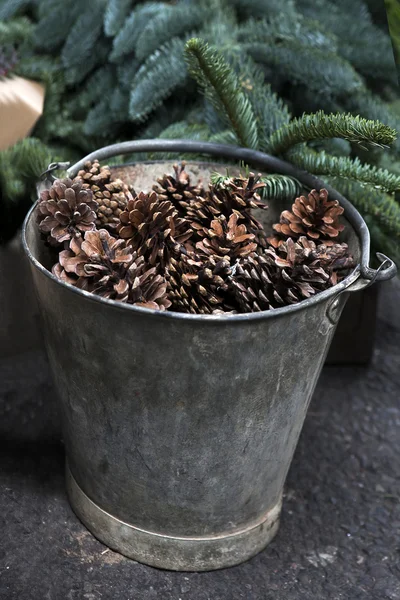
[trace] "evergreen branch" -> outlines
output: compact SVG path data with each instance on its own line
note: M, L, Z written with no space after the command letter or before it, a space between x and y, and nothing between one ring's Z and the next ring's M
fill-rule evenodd
M209 140L210 136L210 132L208 128L204 125L194 124L190 124L184 121L180 121L172 124L159 134L159 139L187 139L205 141Z
M113 48L109 58L110 62L120 62L127 55L131 53L135 50L137 41L142 33L143 29L152 18L156 15L159 10L163 10L166 5L162 2L149 2L134 9L128 17L122 27L113 40Z
M382 232L393 239L400 240L400 206L391 195L383 193L367 186L362 186L356 182L339 179L333 182L335 188L353 203L354 206L364 215L368 215L373 218L375 223L377 223Z
M104 31L107 37L114 37L118 32L123 27L124 23L130 12L131 7L133 3L133 0L108 0L106 10L104 16Z
M99 66L107 63L107 59L109 52L109 42L104 37L100 37L95 44L88 59L81 64L72 66L68 69L66 69L65 74L66 83L70 86L80 83Z
M345 97L344 100L345 108L349 111L353 113L369 119L380 121L386 124L399 132L400 130L400 114L395 111L389 104L385 102L378 96L372 93L368 89L364 89L358 93ZM400 138L397 139L394 144L396 151L400 153Z
M249 99L256 119L259 140L258 145L259 150L265 151L268 146L268 141L273 132L285 125L290 121L291 116L287 107L281 98L276 95L269 84L265 82L265 76L261 68L248 56L241 53L235 52L229 56L228 61L235 71L238 77L243 90Z
M296 15L296 10L294 0L286 0L283 4L282 0L252 0L252 3L247 0L231 0L232 4L239 13L240 16L245 18L252 17L263 17L266 15L273 15L285 17L289 14Z
M263 199L268 200L274 200L278 201L285 200L292 200L302 192L302 185L294 178L288 176L275 174L271 174L260 178L260 181L265 184L265 188L260 188L259 192ZM226 176L214 171L211 175L211 182L215 187L222 188L229 188L233 178L227 174Z
M275 16L266 16L261 20L257 20L252 18L240 25L237 34L237 40L241 43L265 43L269 45L276 44L287 41L291 41L299 43L304 46L309 46L326 51L328 47L330 52L336 52L338 41L335 35L330 32L325 30L322 24L317 21L304 19L300 14L294 14L289 12Z
M396 131L390 127L377 121L368 120L348 114L325 114L322 110L314 114L306 114L299 118L293 119L290 123L274 133L269 139L269 151L274 154L284 154L291 147L297 144L317 139L338 137L360 145L371 145L381 147L389 146L396 140Z
M343 156L333 156L326 153L324 151L316 152L308 148L300 148L291 149L286 155L289 161L305 170L317 175L337 176L343 178L356 180L360 183L367 184L389 193L393 193L400 190L400 177L386 170L367 164L362 164L358 157L354 159Z
M98 5L94 11L92 4L87 6L86 10L80 15L71 30L62 49L61 58L65 69L67 70L76 66L81 68L87 60L91 59L93 49L102 31L103 21L103 12L104 0L96 0Z
M33 36L34 25L27 17L19 17L7 22L0 21L0 35L1 45L8 45L10 44L15 45L29 41Z
M182 57L184 46L184 42L178 38L174 38L150 56L138 71L132 82L129 112L131 119L135 122L141 122L171 94L173 90L179 86L183 85L187 77L187 72L184 65L182 65Z
M297 41L285 40L278 44L257 42L249 43L243 43L243 48L256 62L279 69L280 78L295 84L304 84L311 90L321 93L328 93L334 95L353 93L362 87L362 80L350 64L335 53L304 45Z
M251 105L248 99L241 89L240 83L232 70L223 58L219 51L211 49L205 41L194 37L186 43L185 56L191 74L195 78L203 92L220 113L225 115L228 122L242 145L253 148L257 147L258 143L257 125Z
M232 130L224 130L213 134L210 136L209 141L213 143L219 144L238 145L238 140L235 134Z
M177 37L187 36L187 32L198 29L202 24L205 19L209 18L208 6L187 6L180 4L172 6L168 4L152 18L144 28L139 37L136 44L136 55L139 60L143 61L148 56L170 39Z
M51 51L58 49L65 43L66 33L70 31L81 13L82 7L78 0L74 0L67 2L60 2L50 7L48 11L41 17L35 28L34 42L35 48L42 50Z
M31 5L33 0L3 0L3 1L0 7L0 21L5 21L11 18L18 13L21 9Z

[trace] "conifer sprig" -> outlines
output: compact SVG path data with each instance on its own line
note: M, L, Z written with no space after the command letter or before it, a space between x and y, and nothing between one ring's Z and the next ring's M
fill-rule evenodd
M196 80L205 95L221 114L225 116L240 143L245 147L256 148L258 144L258 135L255 117L249 100L243 91L237 78L219 51L211 48L202 39L193 38L186 43L185 56L189 71Z
M396 140L397 132L392 128L377 121L369 120L349 114L325 114L323 110L313 114L305 114L301 117L293 119L290 123L272 134L269 141L269 149L271 153L278 155L284 154L289 148L297 144L317 139L339 137L356 144L383 147L388 147Z
M317 152L309 148L295 148L286 154L286 158L295 165L314 174L319 175L345 178L355 180L363 184L367 184L381 190L389 193L393 193L400 190L400 176L391 173L386 169L379 168L362 162L357 157L353 159L345 156L335 156L328 154L322 150Z

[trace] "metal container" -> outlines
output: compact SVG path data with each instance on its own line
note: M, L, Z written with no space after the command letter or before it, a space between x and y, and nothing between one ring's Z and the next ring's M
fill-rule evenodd
M330 188L331 197L338 197L346 211L348 244L360 264L342 283L296 305L259 313L219 316L208 316L154 311L100 298L59 281L47 269L52 265L35 227L33 208L24 223L24 246L30 260L42 314L47 350L60 399L67 458L67 488L73 509L89 530L109 547L129 557L154 566L174 570L203 571L235 565L251 557L265 547L278 531L283 487L310 400L332 336L348 293L395 275L395 264L384 256L377 272L368 267L369 235L365 223L350 203ZM201 153L243 161L260 169L296 176L307 187L321 188L322 182L284 162L258 152L236 147L184 141L153 140L118 144L93 153L68 170L74 176L85 160L104 159L127 152L168 151ZM137 190L142 189L145 175L151 173L151 180L164 171L166 163L131 166ZM200 174L210 166L193 163L188 170ZM271 207L271 215L283 207Z

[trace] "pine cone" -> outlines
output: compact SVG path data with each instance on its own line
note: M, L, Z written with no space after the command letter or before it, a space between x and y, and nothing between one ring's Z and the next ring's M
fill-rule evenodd
M82 183L77 181L75 182L69 179L55 181L49 190L45 190L41 192L38 207L39 213L38 218L39 228L42 233L48 234L48 241L53 245L59 245L85 232L90 231L95 229L95 224L97 203L93 198L92 192L89 190L82 189Z
M344 229L343 225L339 223L339 216L343 214L344 210L339 204L338 200L328 201L328 193L326 189L321 189L320 191L312 190L307 197L301 196L294 201L291 211L286 210L281 213L280 223L273 226L274 230L283 236L295 238L305 235L310 238L315 239L333 238L338 236L340 232ZM275 247L280 244L277 238L270 240Z
M196 186L191 185L190 177L185 170L186 162L182 161L180 166L177 164L172 165L176 176L164 174L163 177L157 179L158 185L157 184L153 186L153 190L159 195L160 200L169 200L178 209L181 216L183 215L180 205L181 201L187 202L189 200L205 194L205 190L199 181Z
M261 224L251 213L251 209L258 208L266 209L267 205L260 198L258 191L266 185L259 181L260 175L256 176L251 172L248 178L241 177L230 179L222 186L210 186L210 191L206 193L204 197L197 197L186 204L181 201L181 205L185 210L185 216L189 221L197 239L201 239L207 235L207 230L211 221L221 215L229 219L232 213L236 213L245 225L249 233L254 234L258 245L262 247L267 247L266 235Z
M112 176L110 168L105 165L101 167L99 163L96 159L93 163L89 161L86 162L83 169L79 171L76 180L82 180L84 188L92 191L98 205L96 224L99 227L103 226L115 230L120 222L119 217L122 211L126 209L128 201L133 199L131 188L120 179L112 180Z
M238 261L232 268L232 273L228 280L231 293L237 304L240 312L244 313L251 312L257 312L273 308L273 287L272 280L275 276L277 269L267 258L262 255L254 254Z
M189 239L192 234L188 223L185 219L178 217L178 212L172 203L168 200L161 200L155 191L148 194L143 192L128 202L127 209L120 214L120 221L119 234L121 238L129 240L130 244L139 255L144 255L151 265L155 264L158 258L163 264L168 258L168 251L177 245L182 244Z
M303 236L296 241L290 238L284 242L276 249L270 247L261 255L254 254L237 261L228 280L231 292L240 308L240 312L254 312L276 308L298 302L330 287L338 282L355 263L349 254L347 244L317 244Z
M163 310L167 309L171 304L166 295L167 284L164 278L158 274L155 267L151 268L147 266L144 258L132 252L132 247L128 246L124 240L112 237L104 228L98 231L86 232L84 240L80 238L71 240L70 249L62 251L59 256L59 263L53 267L53 273L62 280L88 290L103 297L149 308Z
M298 302L332 286L343 276L344 270L349 268L353 263L352 259L348 254L348 248L346 244L323 244L317 245L303 235L296 241L290 237L276 249L268 248L263 255L280 269L273 280L275 306L290 304Z
M227 258L228 260L246 256L252 253L257 249L257 244L253 241L256 235L248 233L245 223L238 225L238 221L239 217L237 213L231 213L228 222L223 214L211 222L211 227L205 230L206 237L196 243L196 250L201 257L215 257L216 260L221 260Z
M224 293L228 288L226 280L230 272L229 262L224 260L216 261L211 257L205 264L195 255L181 253L179 259L172 256L165 270L165 275L168 285L168 297L172 303L172 311L185 312L195 314L213 314L231 312L234 308L225 303Z

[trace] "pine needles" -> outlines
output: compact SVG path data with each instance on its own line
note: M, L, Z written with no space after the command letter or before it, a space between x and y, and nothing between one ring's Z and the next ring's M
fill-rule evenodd
M274 133L269 140L269 151L274 154L284 154L291 146L317 139L339 137L356 144L383 147L389 147L396 139L397 132L392 128L379 122L365 119L348 114L326 114L322 111L294 119L286 126Z
M243 92L239 83L233 72L218 51L210 48L206 42L197 38L193 38L186 43L185 55L189 70L210 102L214 105L219 112L225 116L235 134L242 145L252 148L258 147L258 136L255 118L250 102Z

